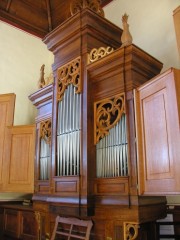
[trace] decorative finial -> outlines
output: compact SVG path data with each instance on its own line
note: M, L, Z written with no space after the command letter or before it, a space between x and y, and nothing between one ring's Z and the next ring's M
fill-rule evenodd
M129 17L126 13L122 16L123 32L121 38L122 45L120 46L122 47L127 46L131 44L132 44L132 40L133 40L131 35L129 31L128 17Z
M40 69L40 77L38 82L38 86L39 88L43 88L45 85L44 72L45 64L43 64Z

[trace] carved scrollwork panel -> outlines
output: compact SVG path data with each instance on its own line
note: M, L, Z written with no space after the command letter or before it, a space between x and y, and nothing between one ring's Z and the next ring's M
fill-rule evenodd
M124 225L124 240L135 240L138 236L138 231L139 225L136 223L131 223L125 222Z
M107 48L101 47L99 49L93 48L89 54L88 55L88 64L89 64L98 60L101 58L102 58L109 54L113 52L114 50L113 48L108 46Z
M61 67L57 70L57 99L58 101L62 100L63 95L65 90L69 84L73 84L76 89L76 93L80 93L81 91L81 59L82 58L78 57L65 65Z
M88 7L89 8L93 11L100 15L100 16L104 17L104 12L100 5L100 1L98 0L73 0L71 3L70 8L71 16L72 16L83 9L84 8Z
M107 135L108 135L110 129L116 125L116 124L120 119L123 113L125 113L125 95L124 93L116 95L112 98L108 98L98 102L95 102L94 107L94 142L96 145L99 141L101 139Z
M40 127L40 137L45 140L45 141L48 145L51 141L51 120L49 120L41 122Z

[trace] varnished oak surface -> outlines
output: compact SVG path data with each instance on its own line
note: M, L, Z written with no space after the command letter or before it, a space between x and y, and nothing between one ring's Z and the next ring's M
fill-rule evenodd
M113 24L97 15L87 8L80 12L59 26L46 36L43 41L47 46L49 50L53 52L55 61L53 65L53 72L55 80L53 87L52 132L52 140L51 144L52 148L51 157L50 180L42 182L38 181L38 175L39 147L36 148L36 190L33 197L34 201L33 206L35 210L40 212L44 224L41 230L44 239L47 234L51 235L53 230L56 216L58 215L66 217L74 216L82 219L92 219L94 224L91 235L91 239L96 240L102 240L110 238L114 240L123 239L124 232L127 230L123 228L125 222L132 222L136 225L140 224L138 240L151 240L155 238L155 221L166 216L166 198L153 196L141 197L138 194L138 177L136 151L136 144L135 115L133 89L139 86L158 74L162 68L162 63L133 44L122 49L120 37L123 31ZM63 66L72 62L78 57L81 57L82 103L82 126L80 175L73 177L56 177L56 153L57 117L58 113L57 106L57 93L58 89L57 78L57 70ZM94 102L125 92L126 99L126 105L129 151L129 172L128 176L111 179L96 178L96 152L93 133L94 125ZM110 45L115 48L114 52L92 64L87 65L87 54L94 48L106 47ZM37 119L42 119L46 116L45 112L39 110ZM38 109L43 109L43 106L37 104ZM37 123L37 136L38 138L39 127ZM49 183L49 192L45 192L48 188Z
M140 194L162 195L171 194L177 194L180 192L179 173L179 160L180 156L179 151L180 138L179 131L179 121L180 111L179 107L180 99L179 101L180 79L180 70L174 69L170 69L164 73L161 74L151 81L137 90L136 99L136 115L138 139L137 138L138 148L138 155L139 189Z
M0 171L0 188L2 188L3 182L3 170L4 172L3 165L4 165L3 162L4 162L3 157L3 151L5 147L6 131L6 127L8 126L12 126L14 118L14 114L15 98L15 94L4 94L0 95L0 133Z
M1 233L0 235L1 239L16 239L33 240L37 240L38 238L38 229L37 222L35 217L35 213L32 206L24 206L20 204L3 204L1 205L0 206L0 210L4 211L3 212L2 214L3 218L3 224L4 228L2 230L1 228Z
M0 20L11 24L12 25L17 27L42 38L49 32L70 17L70 0L35 0L37 1L31 0L26 1L10 0L11 1L6 0L0 2ZM101 0L101 6L104 6L113 0Z
M21 126L14 126L6 128L6 139L3 158L4 163L3 168L4 166L3 179L4 179L3 184L3 192L25 192L32 193L34 190L34 160L33 162L35 151L35 125L23 125Z

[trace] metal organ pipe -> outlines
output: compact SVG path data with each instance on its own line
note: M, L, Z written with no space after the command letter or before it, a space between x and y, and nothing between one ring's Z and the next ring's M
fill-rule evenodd
M49 171L50 155L50 144L46 142L43 138L41 138L40 143L40 159L39 166L40 164L39 168L40 170L39 174L40 180L48 180L49 178Z
M96 174L98 178L103 177L101 178L108 177L112 177L127 176L128 172L127 165L127 158L128 160L127 153L127 147L126 124L126 118L125 114L123 114L120 120L114 127L109 130L109 134L100 140L96 145Z
M77 175L79 174L80 156L80 147L81 125L81 94L75 92L75 88L71 83L65 91L62 100L58 102L58 106L57 137L57 176L66 176Z

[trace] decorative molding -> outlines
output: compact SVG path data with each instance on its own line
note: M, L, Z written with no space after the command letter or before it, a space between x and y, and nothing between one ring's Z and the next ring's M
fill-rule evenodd
M138 236L138 232L139 224L131 222L130 223L126 222L124 222L124 240L135 240Z
M83 9L87 7L101 16L104 17L104 12L100 4L100 0L73 0L70 5L70 9L71 15L72 16Z
M44 139L47 144L49 144L51 141L51 120L47 120L42 122L41 121L40 128L40 138Z
M78 57L65 65L61 67L57 70L57 101L61 101L65 90L69 84L73 84L76 89L76 93L80 93L81 91L81 57Z
M112 47L108 46L107 48L101 47L99 49L93 48L88 55L88 61L87 59L88 64L89 64L98 60L101 58L102 58L109 54L113 52L114 50Z
M99 141L101 139L107 135L109 134L109 130L116 125L116 124L120 119L123 113L125 113L125 94L123 93L117 95L112 98L108 98L101 101L97 102L94 103L94 142L96 145Z

